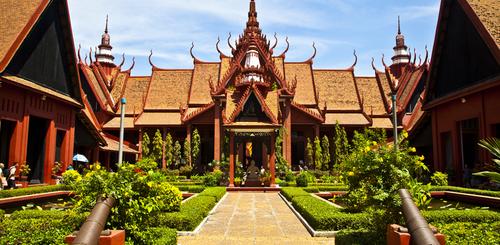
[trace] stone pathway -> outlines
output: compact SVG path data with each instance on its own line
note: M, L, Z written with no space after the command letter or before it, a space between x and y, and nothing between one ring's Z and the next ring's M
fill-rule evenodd
M208 219L197 236L178 236L178 244L183 245L189 245L214 244L218 245L241 244L264 244L268 245L277 244L289 245L328 244L334 244L334 238L316 238L312 237L296 216L292 212L277 193L229 193L211 216Z

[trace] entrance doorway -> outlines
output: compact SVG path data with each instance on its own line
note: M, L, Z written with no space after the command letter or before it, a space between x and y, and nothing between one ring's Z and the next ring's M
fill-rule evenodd
M45 150L45 146L47 130L47 120L45 119L33 116L30 116L29 123L28 143L27 154L27 163L31 170L28 177L29 184L39 184L43 183L44 170Z
M469 168L474 168L476 164L481 163L481 157L479 153L480 151L478 144L479 140L479 129L478 118L472 118L474 119L465 120L460 122L461 141L462 159L462 168L466 163Z
M12 137L12 133L13 121L1 120L0 129L0 163L4 163L5 167L10 166L8 165L9 157L10 145L10 141Z

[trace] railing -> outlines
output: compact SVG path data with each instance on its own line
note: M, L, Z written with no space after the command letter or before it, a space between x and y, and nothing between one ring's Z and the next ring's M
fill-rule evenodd
M403 211L402 212L405 223L408 228L408 232L410 235L412 244L419 245L438 245L440 244L429 226L427 222L418 209L415 204L411 196L410 192L406 189L399 189L398 193L401 198Z
M72 245L96 245L99 243L100 237L106 223L109 213L111 209L115 204L115 199L111 196L103 197L103 195L99 195L97 198L97 202L86 220L83 224L79 232L77 233Z

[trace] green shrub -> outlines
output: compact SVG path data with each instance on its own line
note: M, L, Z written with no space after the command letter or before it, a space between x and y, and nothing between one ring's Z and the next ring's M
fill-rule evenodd
M376 232L373 231L361 230L344 229L346 230L341 230L337 233L335 235L335 244L340 245L356 245L375 244L375 242L378 238Z
M305 191L301 188L289 187L285 187L281 188L281 194L289 201L291 201L294 197L299 196L310 196L310 194Z
M431 180L432 185L437 186L447 186L448 184L448 175L444 173L442 173L438 171L437 171L432 175Z
M311 183L308 185L315 186L342 186L349 187L343 183Z
M291 182L295 181L296 176L295 173L294 173L291 171L287 171L285 175L285 179L283 179L287 182Z
M74 220L69 222L83 223L89 214L89 212L78 214L80 213L76 213L64 211L59 211L39 210L21 210L13 212L9 217L8 220L20 220L33 218L34 219L57 219Z
M52 192L59 191L71 190L71 187L66 185L52 185L48 186L42 186L25 188L17 189L6 190L0 191L0 198L5 198L21 196L37 194L42 193Z
M185 176L178 176L178 180L185 180L188 178Z
M339 185L341 186L317 186L318 190L322 192L346 192L348 189L348 187L344 185Z
M311 187L303 187L302 189L307 192L310 193L319 193L319 191L318 187L314 187L310 186Z
M177 245L177 232L175 229L158 227L147 227L146 229L134 230L130 232L132 240L137 241L133 244L150 245L162 244L167 245Z
M308 185L308 177L306 172L304 172L300 173L297 177L296 180L295 180L298 187L307 187Z
M188 186L199 185L203 185L203 183L201 182L169 182L169 184L176 186Z
M193 169L193 167L188 165L187 165L180 167L179 172L179 174L185 176L190 177L192 173Z
M62 177L64 180L64 184L67 185L71 185L78 181L80 181L82 178L78 171L74 170L68 170L63 173L62 172Z
M5 212L5 211L1 209L0 210L0 221L1 223L4 218Z
M206 174L204 177L203 182L204 186L209 187L214 187L219 185L219 183L216 176L212 174Z
M205 187L203 186L189 186L187 191L190 193L201 193L204 189L205 191Z
M211 196L215 198L217 203L226 193L226 188L224 187L215 187L211 188L207 188L200 193L199 196Z

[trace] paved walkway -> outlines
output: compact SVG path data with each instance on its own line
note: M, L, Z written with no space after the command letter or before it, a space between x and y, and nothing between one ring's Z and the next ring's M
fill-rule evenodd
M312 237L307 230L279 196L277 193L229 193L218 207L213 215L211 215L197 236L178 236L178 244L183 245L218 244L216 245L243 244L264 244L268 245L277 244L291 245L326 244L334 244L334 238L316 238Z

